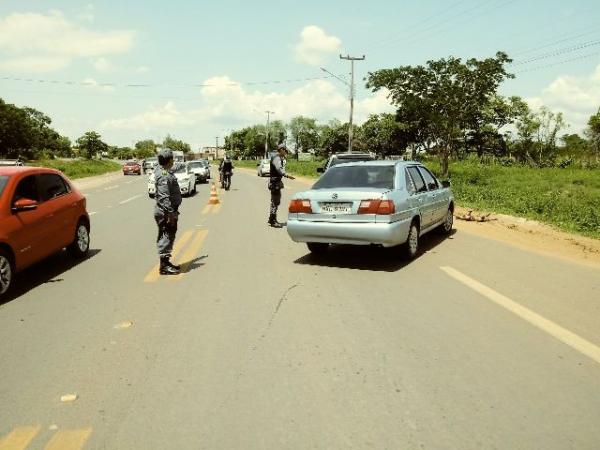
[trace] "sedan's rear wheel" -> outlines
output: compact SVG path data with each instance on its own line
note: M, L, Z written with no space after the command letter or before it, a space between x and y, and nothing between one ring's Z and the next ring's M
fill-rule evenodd
M444 221L440 227L438 228L440 233L445 235L449 235L451 233L453 225L453 211L449 208L444 219Z
M410 226L408 237L406 242L404 251L405 255L408 259L414 259L418 252L419 248L419 228L417 222L413 221Z
M4 250L0 250L0 296L4 295L8 291L11 286L13 278L13 269L11 261L9 256Z
M83 220L80 220L77 225L76 229L75 236L73 243L69 245L68 249L72 256L76 258L82 258L86 256L89 250L90 240L89 230L88 227Z
M307 246L310 252L314 254L322 254L326 253L329 247L329 244L325 243L307 243Z

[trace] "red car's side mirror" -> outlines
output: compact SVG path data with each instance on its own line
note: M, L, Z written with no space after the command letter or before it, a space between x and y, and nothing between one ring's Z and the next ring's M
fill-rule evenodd
M28 211L37 209L38 205L38 202L34 200L25 198L20 199L13 203L11 210L14 212Z

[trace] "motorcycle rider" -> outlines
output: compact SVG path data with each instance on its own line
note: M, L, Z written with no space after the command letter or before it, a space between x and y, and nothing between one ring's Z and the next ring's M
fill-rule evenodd
M228 188L229 187L226 183L230 185L232 172L234 167L232 162L229 156L225 155L224 159L221 162L219 167L220 177L222 183L222 187Z

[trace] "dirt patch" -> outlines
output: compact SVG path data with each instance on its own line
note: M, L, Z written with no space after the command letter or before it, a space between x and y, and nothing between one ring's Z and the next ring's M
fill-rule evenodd
M501 241L520 248L590 266L600 269L600 240L580 236L560 231L548 225L532 220L500 214L491 214L465 208L457 207L455 213L455 226L458 230ZM461 220L461 218L471 218L468 220ZM485 220L480 221L483 216Z
M114 182L122 178L124 176L120 170L119 171L107 173L102 175L83 178L72 180L72 182L78 189L83 191L95 188L111 182Z

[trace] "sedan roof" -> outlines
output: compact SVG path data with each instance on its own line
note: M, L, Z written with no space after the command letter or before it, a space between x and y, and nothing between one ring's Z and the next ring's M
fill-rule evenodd
M60 171L54 169L41 167L29 166L0 166L0 175L4 175L9 176L21 173L26 173L30 172L33 173L37 173L41 171L51 173L60 173Z
M361 165L365 165L374 166L372 165L381 166L392 166L399 165L397 166L419 165L423 164L417 161L409 161L387 160L371 160L369 161L352 161L338 164L333 167L335 168L353 166Z

